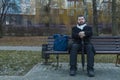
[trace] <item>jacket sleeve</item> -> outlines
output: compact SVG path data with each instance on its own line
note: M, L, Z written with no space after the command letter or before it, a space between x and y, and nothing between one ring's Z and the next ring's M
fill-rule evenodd
M84 31L85 33L86 38L87 37L91 37L93 34L92 27L86 27L88 28Z
M79 33L74 26L72 29L72 38L75 39L79 39L80 38L78 34Z

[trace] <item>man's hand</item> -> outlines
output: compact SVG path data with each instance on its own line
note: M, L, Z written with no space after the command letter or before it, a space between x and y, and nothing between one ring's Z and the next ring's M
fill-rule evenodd
M85 35L85 32L83 31L79 32L80 39L81 37L82 39Z

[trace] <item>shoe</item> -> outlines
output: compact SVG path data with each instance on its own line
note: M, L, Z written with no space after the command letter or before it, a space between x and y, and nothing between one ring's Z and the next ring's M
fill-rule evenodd
M95 75L94 70L88 70L88 76L90 77L94 77Z
M70 70L70 76L75 76L76 75L76 71L74 70Z
M74 70L77 71L77 67L76 66L72 66L71 65L70 70Z

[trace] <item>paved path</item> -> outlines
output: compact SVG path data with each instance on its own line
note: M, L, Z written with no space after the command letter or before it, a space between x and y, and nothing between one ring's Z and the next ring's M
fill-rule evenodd
M15 50L22 51L20 50L25 51L41 51L41 46L0 46L0 50Z
M44 65L40 63L36 65L25 75L23 76L0 76L0 80L120 80L120 67L115 67L115 65L114 64L106 63L107 64L101 63L95 63L95 77L91 78L86 75L86 70L83 72L81 68L81 64L78 64L78 71L76 76L69 76L69 67L68 63L59 63L61 64L61 68L60 66L56 71L56 67L55 69L54 64L50 65Z

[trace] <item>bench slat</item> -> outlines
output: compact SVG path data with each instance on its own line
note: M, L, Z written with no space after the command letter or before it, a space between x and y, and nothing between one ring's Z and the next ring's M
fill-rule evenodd
M45 51L45 53L50 54L69 54L68 51ZM120 51L96 51L96 54L102 54L100 53L107 54L116 54L120 53Z

